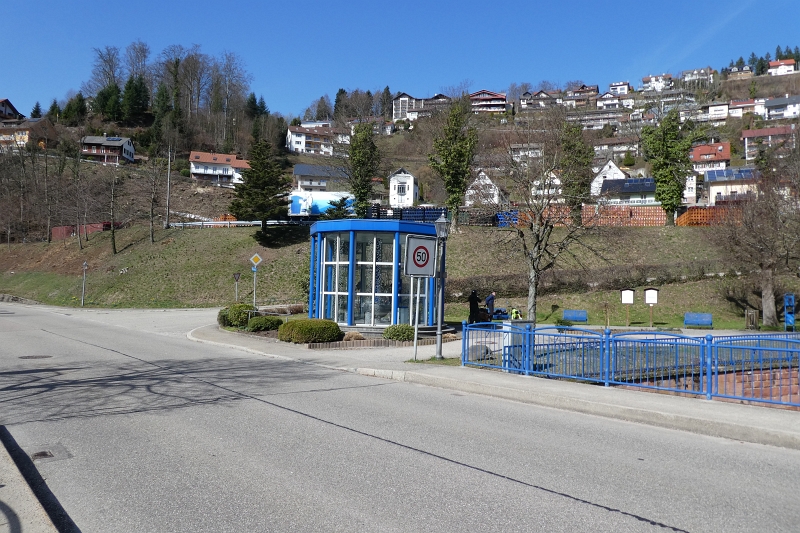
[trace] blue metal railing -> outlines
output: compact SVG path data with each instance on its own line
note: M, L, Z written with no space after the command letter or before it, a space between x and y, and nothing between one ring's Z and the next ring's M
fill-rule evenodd
M569 379L612 385L662 390L710 399L721 398L796 406L800 406L800 334L785 333L716 337L694 337L664 332L629 332L613 334L608 330L602 331L570 327L550 326L535 328L507 323L464 324L462 343L462 365L496 369L511 373Z

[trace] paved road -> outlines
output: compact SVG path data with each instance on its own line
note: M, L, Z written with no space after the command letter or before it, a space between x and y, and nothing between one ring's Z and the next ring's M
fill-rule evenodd
M54 456L34 462L50 488L82 532L403 531L796 531L800 519L799 451L726 440L348 373L190 341L184 335L194 327L213 322L212 311L79 311L0 304L0 421L28 455L47 450Z

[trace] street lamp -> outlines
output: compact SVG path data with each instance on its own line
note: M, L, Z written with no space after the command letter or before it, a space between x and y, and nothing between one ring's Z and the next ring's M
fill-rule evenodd
M444 309L444 293L445 271L446 242L448 235L449 226L443 212L438 219L434 222L437 238L437 246L439 242L442 248L440 259L438 278L438 308L436 342L436 359L442 359L442 328Z
M86 273L88 266L87 262L85 260L82 265L83 271L82 293L81 296L81 305L83 308L84 304L85 295L86 277Z

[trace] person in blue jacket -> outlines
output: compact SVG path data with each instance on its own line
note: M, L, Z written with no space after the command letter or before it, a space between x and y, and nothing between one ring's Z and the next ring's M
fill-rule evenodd
M485 299L485 303L487 307L490 320L494 318L495 304L495 298L496 294L493 290Z

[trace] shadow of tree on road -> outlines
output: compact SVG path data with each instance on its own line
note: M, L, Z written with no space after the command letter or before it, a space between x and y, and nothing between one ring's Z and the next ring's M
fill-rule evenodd
M313 366L266 359L262 360L212 358L188 361L162 360L149 363L135 360L117 364L99 363L64 366L13 369L0 372L0 426L39 421L50 421L81 417L89 417L175 409L211 403L224 404L258 396L330 389L331 378L343 376L340 372Z

